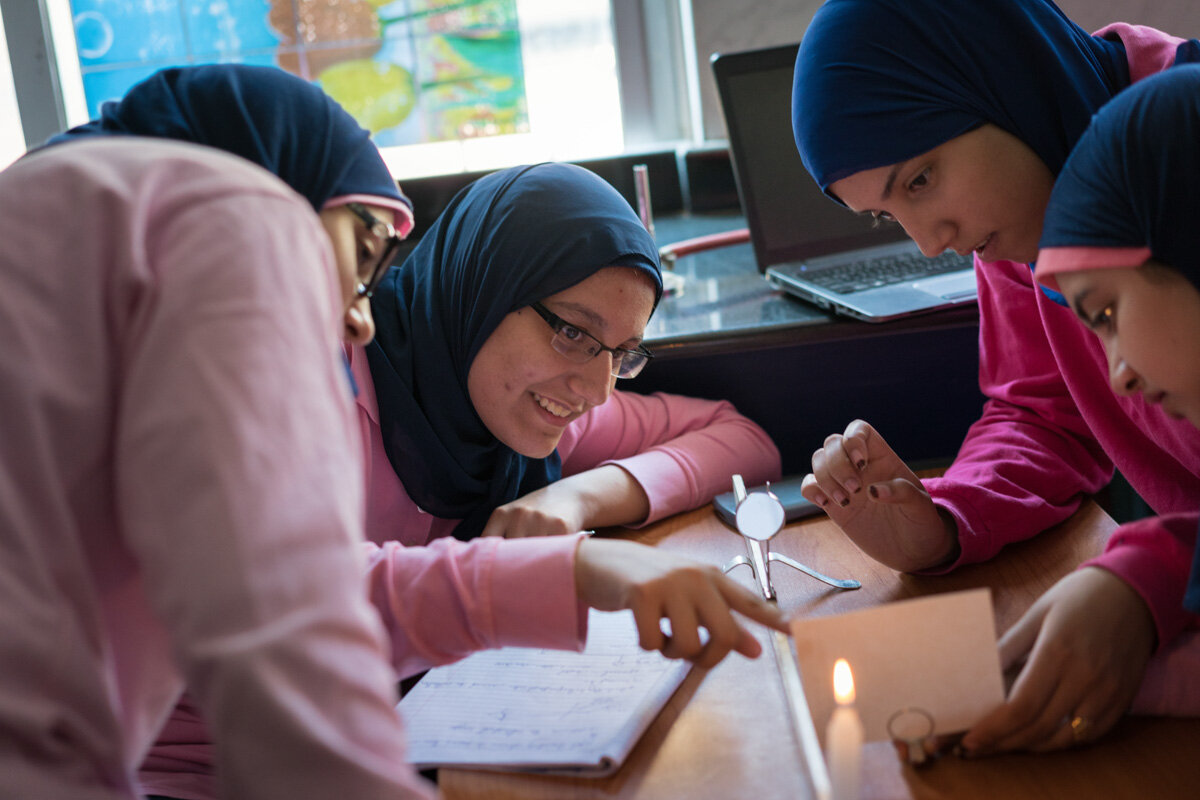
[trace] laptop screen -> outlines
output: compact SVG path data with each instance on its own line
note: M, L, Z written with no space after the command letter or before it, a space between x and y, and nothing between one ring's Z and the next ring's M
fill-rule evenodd
M795 145L791 123L791 99L794 65L798 48L796 44L713 56L712 63L725 117L737 185L760 272L781 263L905 240L901 226L890 224L875 226L869 218L855 215L826 196L805 169Z

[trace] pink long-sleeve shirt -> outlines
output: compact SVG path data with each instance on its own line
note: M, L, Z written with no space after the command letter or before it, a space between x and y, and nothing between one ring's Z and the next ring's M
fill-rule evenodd
M363 592L361 451L338 343L340 301L328 239L306 202L265 171L216 151L168 141L121 139L62 144L21 160L0 175L0 613L0 779L5 796L36 798L130 798L136 796L135 772L186 681L217 733L215 755L227 797L426 798L430 789L406 766L384 631Z
M1198 627L1200 620L1182 607L1200 515L1200 432L1184 420L1171 420L1160 408L1138 397L1118 397L1110 388L1107 361L1099 340L1067 310L1036 288L1028 264L1008 262L983 263L976 260L980 315L981 388L988 399L981 419L973 425L953 464L941 478L924 481L935 501L952 512L959 525L960 564L989 559L1005 544L1031 537L1070 516L1086 494L1097 492L1111 478L1114 465L1159 516L1119 526L1102 555L1087 563L1109 570L1130 584L1148 604L1157 628L1161 659L1188 664L1185 647L1166 650L1183 630ZM1143 27L1113 24L1097 34L1120 37L1127 51L1133 81L1172 66L1180 39ZM1151 685L1182 677L1153 664L1137 708L1146 711L1200 713L1200 685L1193 679L1189 704L1178 705L1181 689ZM1173 697L1173 709L1161 704L1162 697Z
M402 677L453 661L481 649L513 645L578 650L586 635L586 615L576 598L573 564L578 537L551 537L520 540L482 539L465 544L447 539L458 521L431 516L408 497L383 448L375 393L364 350L354 347L349 354L356 385L359 434L367 454L364 477L367 499L368 577L368 592L391 636L391 661ZM780 452L763 430L726 403L664 394L645 396L619 391L568 427L558 447L565 477L605 464L616 464L627 470L648 494L651 511L642 525L704 504L728 488L731 473L740 472L751 486L780 477ZM186 697L171 715L140 774L144 792L189 800L210 800L214 795L212 752L208 734L193 704Z

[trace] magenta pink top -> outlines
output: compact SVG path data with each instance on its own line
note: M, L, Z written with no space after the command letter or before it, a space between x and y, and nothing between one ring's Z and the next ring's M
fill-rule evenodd
M186 681L217 734L214 754L227 796L266 798L424 798L431 792L406 765L384 630L363 592L361 446L339 347L340 299L328 238L307 203L266 172L239 158L181 143L123 138L61 144L19 161L0 175L0 413L4 428L0 459L0 778L5 796L29 798L131 798L137 795L135 772Z
M1200 620L1182 607L1200 515L1200 432L1186 421L1170 419L1160 408L1137 397L1118 397L1109 386L1107 361L1098 338L1078 322L1072 311L1054 302L1035 286L1029 265L1011 262L982 263L976 260L980 315L980 385L988 398L981 419L973 425L954 463L941 478L924 481L937 503L950 510L958 521L962 563L985 561L1005 544L1029 538L1067 518L1085 497L1108 484L1114 465L1159 516L1121 525L1101 556L1088 563L1109 570L1130 584L1144 598L1155 620L1160 651L1134 709L1152 713L1200 714L1200 682L1191 674L1165 668L1200 660L1186 651L1200 644L1191 634L1176 643L1182 631L1196 629ZM1120 36L1126 47L1135 80L1171 66L1179 40L1148 28L1117 24L1100 31Z

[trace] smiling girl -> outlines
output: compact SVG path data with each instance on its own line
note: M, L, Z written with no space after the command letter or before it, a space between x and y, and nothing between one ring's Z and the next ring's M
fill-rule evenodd
M459 193L410 255L381 285L371 306L380 332L371 347L350 353L360 383L374 387L358 399L373 453L368 537L417 544L448 534L464 539L483 534L513 537L564 533L603 526L646 523L702 504L726 489L731 472L742 472L749 481L773 480L779 473L779 453L762 431L726 403L661 394L646 396L614 389L651 363L640 339L661 293L656 246L624 199L601 178L582 168L559 163L507 169L481 179Z

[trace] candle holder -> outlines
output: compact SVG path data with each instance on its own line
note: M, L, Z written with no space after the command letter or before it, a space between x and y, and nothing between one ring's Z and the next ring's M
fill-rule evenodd
M913 767L920 768L930 765L938 754L935 732L936 726L933 715L927 710L917 707L907 707L897 711L890 716L886 725L889 736L896 743L902 758Z
M785 512L782 504L767 486L767 490L747 493L744 481L739 473L732 477L735 501L735 521L738 532L742 535L748 554L735 556L722 569L727 573L741 565L749 566L753 572L760 591L766 600L777 600L770 574L770 564L774 562L783 564L838 589L851 590L862 588L858 580L831 578L785 555L771 552L769 542L782 528L785 522Z

